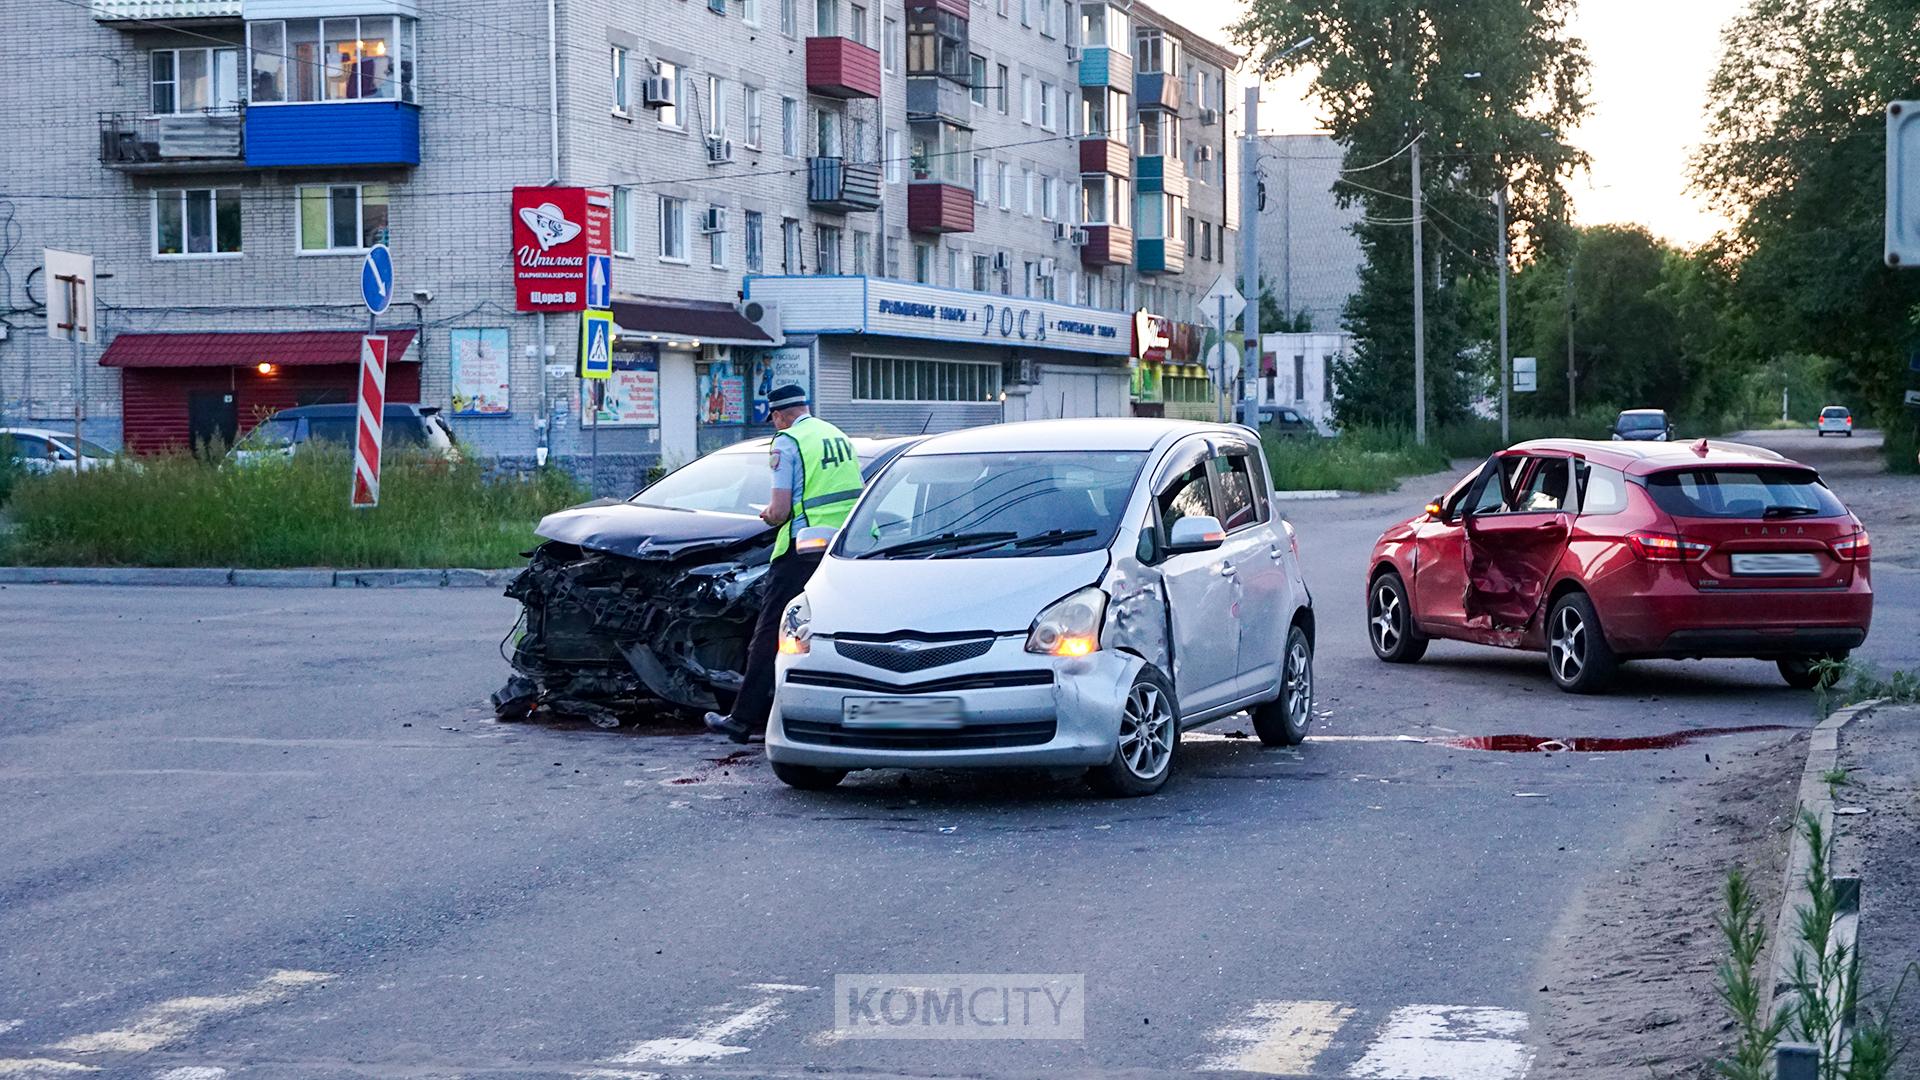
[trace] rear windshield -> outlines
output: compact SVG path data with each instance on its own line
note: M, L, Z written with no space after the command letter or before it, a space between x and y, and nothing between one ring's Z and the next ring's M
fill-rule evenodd
M1838 498L1810 471L1787 468L1723 468L1656 473L1647 478L1647 487L1658 507L1676 517L1750 518L1754 519L1839 516L1848 512Z
M1663 429L1666 425L1666 418L1664 414L1654 413L1632 414L1620 414L1616 428L1621 431Z
M1828 407L1822 410L1822 417L1835 418L1841 418L1849 415L1848 409L1841 407Z

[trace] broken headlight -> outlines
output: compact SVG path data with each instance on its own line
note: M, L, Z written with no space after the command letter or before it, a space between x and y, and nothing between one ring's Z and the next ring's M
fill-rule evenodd
M804 655L810 651L811 627L811 609L807 598L803 592L785 610L780 621L778 635L778 652L788 655Z

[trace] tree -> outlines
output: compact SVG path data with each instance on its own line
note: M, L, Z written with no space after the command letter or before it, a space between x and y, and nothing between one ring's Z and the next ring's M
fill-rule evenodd
M1461 0L1434 4L1391 0L1255 0L1233 33L1261 69L1311 66L1317 72L1312 91L1333 137L1345 147L1345 172L1334 188L1343 206L1362 205L1366 214L1355 228L1364 259L1359 288L1344 314L1344 326L1356 336L1355 354L1338 368L1340 424L1413 424L1413 371L1410 141L1420 139L1424 161L1428 401L1434 419L1443 423L1464 414L1474 385L1469 358L1492 330L1476 320L1462 283L1493 272L1498 248L1490 194L1506 182L1523 252L1549 253L1567 239L1568 200L1563 181L1584 159L1563 137L1584 113L1585 60L1581 43L1566 32L1574 0ZM1282 58L1281 53L1308 36L1312 43Z
M1567 405L1568 287L1571 283L1576 404L1610 407L1657 407L1680 411L1687 404L1693 364L1685 349L1669 292L1669 260L1679 254L1639 226L1607 225L1579 231L1572 257L1536 260L1514 278L1514 341L1519 352L1539 358L1539 390L1524 404L1528 411L1564 415Z
M1262 276L1261 281L1259 320L1262 334L1273 333L1307 333L1313 330L1311 313L1300 311L1289 316L1283 311L1270 283Z

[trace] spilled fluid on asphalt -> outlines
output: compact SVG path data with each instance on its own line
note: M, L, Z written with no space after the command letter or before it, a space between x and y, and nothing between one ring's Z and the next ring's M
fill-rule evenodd
M1750 725L1744 726L1700 728L1658 735L1630 737L1574 737L1558 738L1519 734L1508 734L1448 739L1440 743L1451 748L1514 753L1600 753L1668 749L1706 738L1742 734L1796 730L1788 725Z
M707 765L695 768L693 774L672 779L666 782L672 785L686 785L703 783L713 778L716 772L726 775L730 768L750 761L759 756L760 752L753 750L742 750L732 752L722 757L706 759Z

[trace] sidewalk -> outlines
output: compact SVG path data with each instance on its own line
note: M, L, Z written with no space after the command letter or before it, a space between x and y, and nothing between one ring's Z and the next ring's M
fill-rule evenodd
M1920 959L1920 850L1920 706L1883 706L1856 720L1840 731L1839 762L1848 773L1848 782L1837 790L1833 873L1862 879L1859 946L1863 960L1862 988L1868 1008L1875 1011L1883 1005L1909 965ZM1895 1029L1920 1052L1920 971L1910 977L1899 1002ZM1914 1059L1901 1063L1905 1075L1916 1075Z

